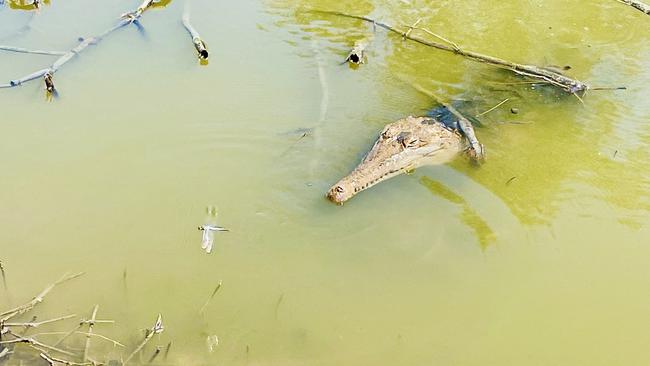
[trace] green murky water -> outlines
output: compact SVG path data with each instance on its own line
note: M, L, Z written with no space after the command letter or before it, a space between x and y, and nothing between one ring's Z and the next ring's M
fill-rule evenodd
M144 13L144 35L134 27L123 28L67 65L55 75L60 98L48 104L39 82L0 92L0 258L6 269L8 290L0 291L0 310L25 301L67 271L86 271L86 276L57 288L36 311L40 319L73 313L88 317L94 304L100 304L99 318L117 320L117 325L97 325L96 331L124 342L132 349L161 312L166 329L148 345L145 362L155 347L174 342L167 363L187 365L646 365L650 360L650 269L650 97L650 18L613 0L487 1L194 1L191 20L210 46L209 66L198 66L190 40L179 23L184 4L179 0ZM502 107L481 117L483 127L476 132L488 151L488 163L477 169L461 158L448 166L428 167L381 184L339 208L324 200L324 191L356 164L385 124L407 115L424 113L435 104L411 87L414 82L449 100L466 100L464 112L477 115L509 97ZM118 15L139 5L138 1L53 0L37 13L0 7L0 44L42 49L69 50L79 37L97 34L114 24ZM296 11L305 8L320 8L369 15L399 26L415 22L472 50L519 62L572 67L568 74L597 86L628 86L627 91L592 91L581 102L494 68L409 42L356 20ZM4 82L51 64L52 57L0 53L0 80ZM211 256L202 251L199 231L209 205L219 206L219 223L232 231L218 234ZM368 41L368 62L355 70L339 64L359 38ZM121 351L100 340L92 340L91 355L118 359ZM224 284L202 315L198 312L220 280ZM69 330L73 320L28 333ZM216 334L220 344L210 353L205 339ZM59 336L39 335L40 341L53 343ZM314 128L311 135L302 137L301 128Z

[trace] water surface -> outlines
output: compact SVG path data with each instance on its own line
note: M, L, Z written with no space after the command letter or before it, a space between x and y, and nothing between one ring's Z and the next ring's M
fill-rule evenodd
M37 312L41 319L73 312L87 317L95 304L100 304L100 317L117 320L117 325L101 327L101 333L134 345L161 312L167 329L151 346L173 343L168 362L186 365L434 365L648 365L650 286L650 161L649 150L650 18L615 1L335 1L249 0L230 2L196 0L191 3L192 22L210 46L210 64L200 67L189 37L179 22L185 4L178 0L144 13L144 35L134 27L123 28L63 67L54 77L61 97L48 103L39 82L0 91L0 258L6 269L9 292L0 292L0 310L25 301L67 271L86 271L86 276L55 290ZM381 184L339 208L323 199L326 189L353 168L385 124L407 115L424 114L436 104L411 86L414 82L450 101L464 100L464 112L477 115L509 97L502 107L483 116L477 134L488 151L488 161L478 169L461 158L446 166L424 168ZM0 7L0 44L63 51L113 25L118 15L139 5L139 1L52 0L37 12ZM361 21L302 11L313 7L376 17L397 26L416 22L472 50L519 62L572 68L567 73L595 86L627 86L627 91L591 91L581 100L542 86L528 84L504 71L406 41ZM52 57L0 52L0 81L5 82L51 64ZM201 250L201 232L206 206L219 206L218 222L232 231L218 235L211 256ZM368 62L355 70L340 64L356 40L367 41ZM110 344L93 341L95 356L120 357ZM202 316L198 312L220 280L223 285ZM205 339L216 334L220 343L210 354Z

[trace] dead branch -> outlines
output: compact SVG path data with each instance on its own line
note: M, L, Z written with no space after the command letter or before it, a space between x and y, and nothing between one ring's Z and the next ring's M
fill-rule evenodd
M216 287L211 294L211 296L209 297L201 308L199 312L199 314L203 314L209 305L211 301L222 286L222 281L219 281L218 285Z
M45 352L42 352L38 355L47 362L48 362L50 366L55 366L60 364L72 366L96 366L99 364L92 362L87 362L79 363L53 357Z
M99 305L95 305L92 314L90 321L88 324L88 335L86 336L86 340L82 359L85 363L88 359L88 354L90 346L90 342L93 331L93 327L94 327L97 314L99 307Z
M554 85L570 93L574 94L583 92L589 89L588 85L580 81L568 77L556 72L532 65L520 64L462 49L450 41L446 41L452 45L443 44L434 42L412 35L407 31L402 31L390 25L365 16L354 15L335 11L313 10L308 10L311 12L328 14L346 17L365 21L381 27L397 34L404 38L418 43L462 56L474 61L485 63L506 69L517 74L530 78L544 81ZM415 30L418 28L411 28Z
M63 320L66 320L76 316L75 314L71 314L73 315L69 315L56 318L42 321L38 322L31 322L15 323L11 323L7 322L3 324L4 326L9 327L16 327L35 328L39 327L43 325L52 323Z
M0 260L0 273L2 277L4 289L6 291L8 291L8 286L7 286L5 269L2 262Z
M136 348L124 361L122 365L126 366L128 362L132 359L134 355L141 351L144 347L151 339L156 334L163 333L164 329L162 322L162 316L159 314L155 324L151 329L148 329L144 339Z
M42 302L44 298L52 289L58 285L76 278L84 274L83 271L82 273L78 273L71 276L64 276L56 282L48 286L40 293L27 303L13 309L0 313L0 323L3 323L12 318L18 315L24 314L32 309L37 305Z
M640 1L636 0L617 0L618 2L631 6L640 11L648 15L650 15L650 5L648 5Z
M77 46L66 52L61 53L59 58L50 66L34 72L30 74L17 79L11 80L5 84L0 84L0 89L5 88L11 88L16 87L33 80L43 78L48 92L54 92L54 87L53 76L62 66L85 50L91 45L96 45L104 38L115 31L127 25L135 23L137 24L144 11L151 7L155 0L146 0L134 11L122 14L121 19L117 24L98 35L82 40Z
M364 42L356 41L352 49L349 53L345 60L345 61L355 65L359 65L365 63L365 50L366 46Z
M65 350L52 346L43 343L33 338L23 337L14 333L9 330L9 334L15 338L11 340L1 341L0 340L0 344L13 344L24 343L29 345L37 349L42 352L44 348L45 349L66 355L70 356L74 356L74 354Z
M185 8L182 18L182 23L185 28L191 36L193 44L198 53L198 57L203 60L207 60L209 55L206 43L202 39L200 35L193 27L190 22L189 7L187 2Z
M57 51L35 50L28 49L17 47L2 45L0 45L0 50L10 52L22 53L42 55L60 56L65 54L67 52Z

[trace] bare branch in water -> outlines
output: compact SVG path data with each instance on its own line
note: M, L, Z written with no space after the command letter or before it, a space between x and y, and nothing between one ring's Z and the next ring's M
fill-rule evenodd
M85 345L82 359L84 362L88 361L88 353L89 351L91 338L93 333L93 327L94 327L97 314L99 307L99 305L95 305L95 306L92 313L91 318L88 324L88 333L86 337Z
M33 309L37 305L43 301L45 296L56 286L76 278L84 274L85 273L78 273L71 276L64 276L56 282L48 286L31 300L27 303L10 310L0 313L0 323L2 323L14 317L14 316L21 315Z
M517 74L531 78L545 81L573 94L584 92L589 89L588 85L578 80L570 78L566 76L556 72L532 65L520 64L500 59L495 57L464 50L454 43L442 37L435 35L444 40L450 45L433 42L413 35L408 31L402 31L390 25L368 17L344 13L335 11L313 10L308 10L309 12L329 14L365 21L398 34L404 38L431 47L456 54L472 60L485 63L506 69ZM415 30L418 28L413 27L408 30Z
M23 337L14 333L10 331L8 333L16 339L1 341L0 340L0 344L10 344L25 343L42 352L44 348L45 349L66 355L70 356L74 356L74 354L65 350L52 346L43 343L33 338Z
M0 273L2 277L4 287L5 291L8 291L8 286L7 286L5 269L3 265L2 261L0 261Z
M3 51L20 53L35 54L40 55L61 56L66 54L66 52L58 51L33 50L17 47L8 46L4 45L0 45L0 50Z
M53 323L58 321L65 320L72 318L76 316L75 314L71 314L73 315L69 315L56 318L42 321L38 322L30 322L16 323L12 323L8 322L4 323L4 326L9 327L16 327L35 328L39 327L43 325Z
M85 50L91 45L96 45L104 38L118 29L130 24L137 24L144 11L153 5L154 0L145 0L136 10L122 14L121 19L117 24L96 36L81 40L77 46L66 52L46 51L28 52L29 53L36 53L60 56L52 65L17 79L11 80L5 84L0 84L0 89L16 87L35 79L44 78L46 88L50 93L54 91L53 75L65 64ZM31 51L22 48L7 46L1 46L16 52L20 52Z
M203 40L200 35L190 23L189 6L189 0L186 4L184 12L182 18L182 23L183 25L190 35L194 46L197 51L199 59L203 60L207 60L209 55L206 43Z
M155 324L151 329L148 329L144 339L136 348L124 361L122 365L126 366L131 359L139 352L144 348L144 347L151 339L156 334L162 333L164 331L164 327L162 323L162 316L159 314Z
M650 5L648 5L640 1L636 0L617 0L618 2L631 6L640 11L648 15L650 15Z
M222 281L219 281L218 285L216 287L213 291L209 298L208 298L204 304L201 308L199 312L199 314L203 314L216 294L220 289L222 286Z
M85 362L79 363L53 357L45 352L42 352L38 355L47 362L48 362L50 366L56 366L60 364L72 366L97 366L97 363L93 362Z

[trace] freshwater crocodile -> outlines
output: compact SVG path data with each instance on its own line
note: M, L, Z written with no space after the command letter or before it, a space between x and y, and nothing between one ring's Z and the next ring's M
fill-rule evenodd
M462 117L458 118L454 115L458 112L447 106L434 110L429 116L421 117L410 116L389 124L385 126L372 148L354 170L347 176L331 187L326 196L331 201L337 204L342 204L358 193L390 178L425 165L432 165L443 164L450 161L460 152L473 150L472 146L476 146L478 151L473 151L482 157L482 148L474 136L473 129L467 120ZM446 108L452 109L451 113Z

